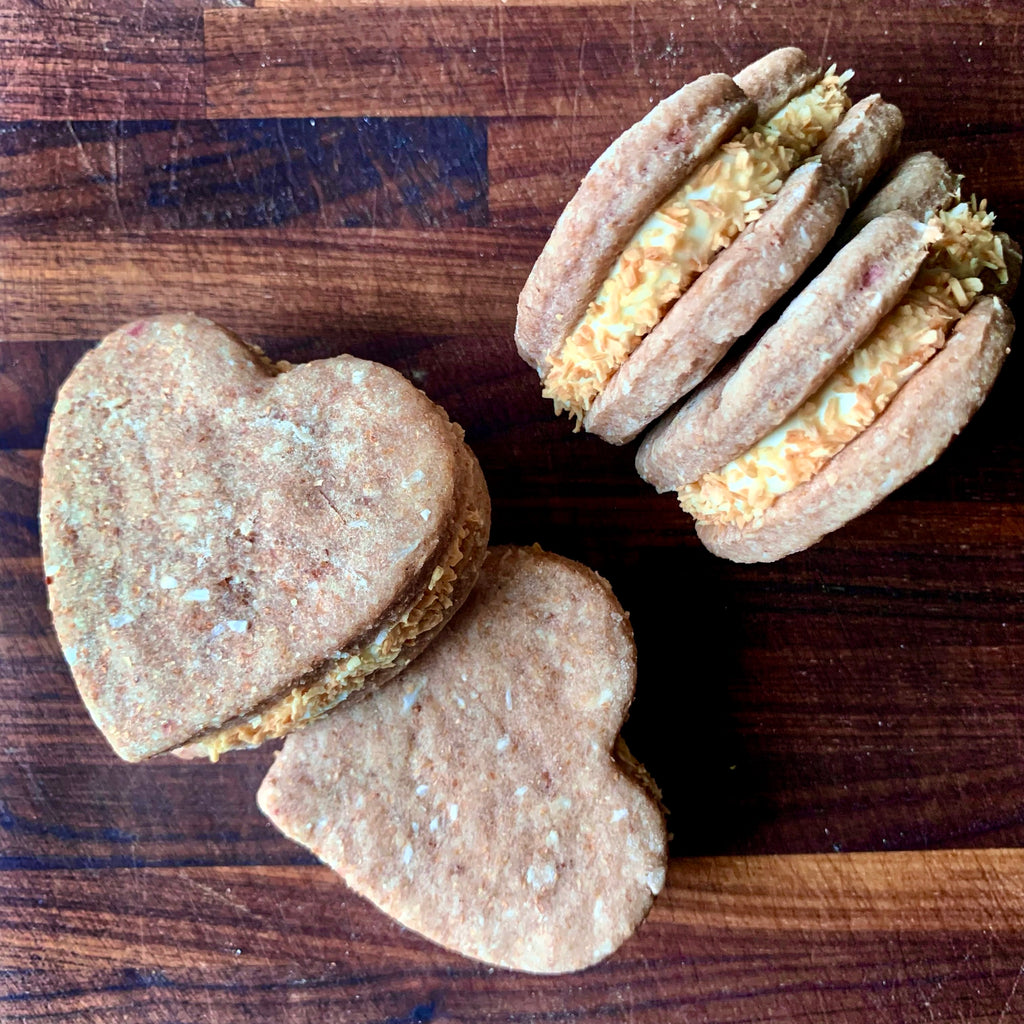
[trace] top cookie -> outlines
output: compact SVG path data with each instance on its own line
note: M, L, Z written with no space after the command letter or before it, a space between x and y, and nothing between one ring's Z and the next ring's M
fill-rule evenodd
M323 700L303 703L310 687L349 670L359 689L369 668L397 669L409 659L403 645L447 617L472 584L486 543L489 509L479 469L447 415L395 371L348 355L292 368L270 365L260 354L211 322L192 316L166 316L121 327L83 358L59 392L44 452L40 518L45 569L55 625L83 700L119 756L137 761L239 723L256 729L247 739L259 742L260 716L288 700L288 713L276 712L282 731L323 710ZM410 613L424 602L432 607L408 627ZM402 656L388 648L397 628Z

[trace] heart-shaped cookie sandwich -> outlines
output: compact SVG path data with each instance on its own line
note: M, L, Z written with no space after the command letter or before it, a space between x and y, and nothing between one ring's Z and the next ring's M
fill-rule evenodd
M613 952L640 924L665 881L666 833L655 786L617 737L635 687L635 650L628 621L606 582L584 566L533 547L492 549L473 593L436 643L390 687L289 737L258 792L260 807L279 828L337 870L351 886L400 922L450 949L486 962L537 973L567 972L595 963Z
M212 322L186 314L139 321L117 330L80 361L58 394L44 453L40 519L44 560L54 623L81 695L97 725L120 756L133 762L195 742L209 755L276 737L400 671L442 627L472 587L486 551L490 509L485 483L459 427L395 370L347 355L298 366L275 364Z

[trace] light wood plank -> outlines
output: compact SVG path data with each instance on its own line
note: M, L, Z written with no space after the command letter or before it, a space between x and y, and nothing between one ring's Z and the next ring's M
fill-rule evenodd
M474 335L483 332L510 338L518 292L535 254L536 242L501 237L485 230L421 232L350 229L339 233L248 231L158 233L141 238L77 240L0 241L0 285L5 299L0 312L0 338L9 341L98 338L124 321L159 311L189 309L219 320L245 336L344 339L346 333Z
M381 8L429 8L438 6L436 0L255 0L247 5L257 8L285 9L304 8L347 8L358 7ZM474 7L561 6L566 6L566 0L459 0L459 8ZM573 5L582 7L622 6L624 0L583 0Z
M175 964L179 969L245 966L274 970L307 956L315 961L372 953L401 966L457 964L459 959L398 928L370 904L346 889L329 869L314 865L118 868L95 872L38 870L31 894L11 885L11 873L0 873L7 915L0 923L0 969L17 969L45 934L50 967L128 966L155 961ZM655 954L660 945L672 946L697 932L707 935L802 933L823 936L938 933L1018 936L1024 926L1024 850L995 849L913 852L672 859L666 885L641 932L620 951L624 958ZM196 926L187 944L180 941L185 928Z
M794 43L793 34L773 4L750 5L732 19L712 18L702 0L641 0L637 3L598 5L526 5L422 9L417 6L288 6L209 11L205 18L209 111L222 116L449 113L520 117L534 115L573 117L610 114L623 107L639 117L659 98L696 75L710 70L735 71L772 47ZM986 6L984 18L914 0L901 6L899 28L865 5L834 5L801 19L800 45L825 62L834 59L857 70L856 95L877 91L921 104L928 98L928 124L935 134L998 124L1009 129L1024 120L1024 81L1011 70L995 93L985 76L972 74L972 65L983 49L985 66L1015 68L1021 12L1008 0ZM955 60L956 104L946 102L951 71L949 59ZM922 43L908 49L906 38Z
M489 208L491 227L515 231L531 229L548 233L589 168L611 142L639 116L639 112L620 108L601 116L518 118L493 117L488 120ZM929 122L930 110L905 103L907 122L901 158L928 148L944 156L956 171L964 176L962 195L988 199L988 208L997 214L999 227L1017 238L1024 229L1024 195L1017 184L1024 179L1024 130L965 136L960 125L944 137L936 137Z

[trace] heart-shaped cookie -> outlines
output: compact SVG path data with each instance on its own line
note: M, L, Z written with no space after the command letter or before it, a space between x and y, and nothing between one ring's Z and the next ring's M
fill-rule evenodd
M431 639L469 592L486 550L490 506L478 464L445 413L393 369L347 355L298 366L276 365L209 320L179 315L140 321L117 330L81 360L59 392L44 452L40 519L44 561L54 622L80 693L98 726L121 757L135 761L197 741L208 753L257 743L317 716L351 693L394 675Z
M288 738L258 793L261 808L279 828L337 870L349 885L405 925L454 950L490 963L543 974L579 969L610 955L642 921L665 880L666 832L654 785L617 738L635 685L635 649L627 619L604 579L577 563L534 549L493 548L471 596L437 642L389 688Z

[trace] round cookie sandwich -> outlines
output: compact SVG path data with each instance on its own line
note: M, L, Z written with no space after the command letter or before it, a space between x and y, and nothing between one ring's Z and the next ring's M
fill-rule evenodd
M718 73L701 77L670 96L615 141L593 166L558 220L520 295L516 327L517 349L542 377L545 395L588 430L616 444L630 440L706 376L731 347L791 287L833 235L850 204L898 145L903 123L899 110L876 95L851 106L845 87L850 75L814 67L801 50L774 50L732 78Z
M258 804L277 827L340 873L348 885L407 927L450 949L491 964L537 973L575 971L606 958L640 926L665 880L668 840L657 788L618 738L635 686L636 654L628 619L605 581L585 566L535 548L493 548L469 599L438 640L388 688L289 737L259 789Z
M907 161L858 218L863 226L739 362L695 393L648 434L636 455L638 472L661 491L677 490L682 508L695 517L699 539L715 554L738 561L772 561L805 548L868 509L935 460L980 406L1005 358L1015 322L1006 303L1019 277L1020 251L1010 238L993 230L994 217L984 203L960 201L959 180L931 153Z
M347 355L302 365L274 364L217 324L192 315L169 315L132 323L112 333L78 363L58 394L43 455L40 519L44 563L54 624L80 694L99 728L122 759L135 761L180 748L209 755L283 735L358 692L376 687L399 671L437 634L471 589L486 551L490 511L486 484L458 425L395 370Z

